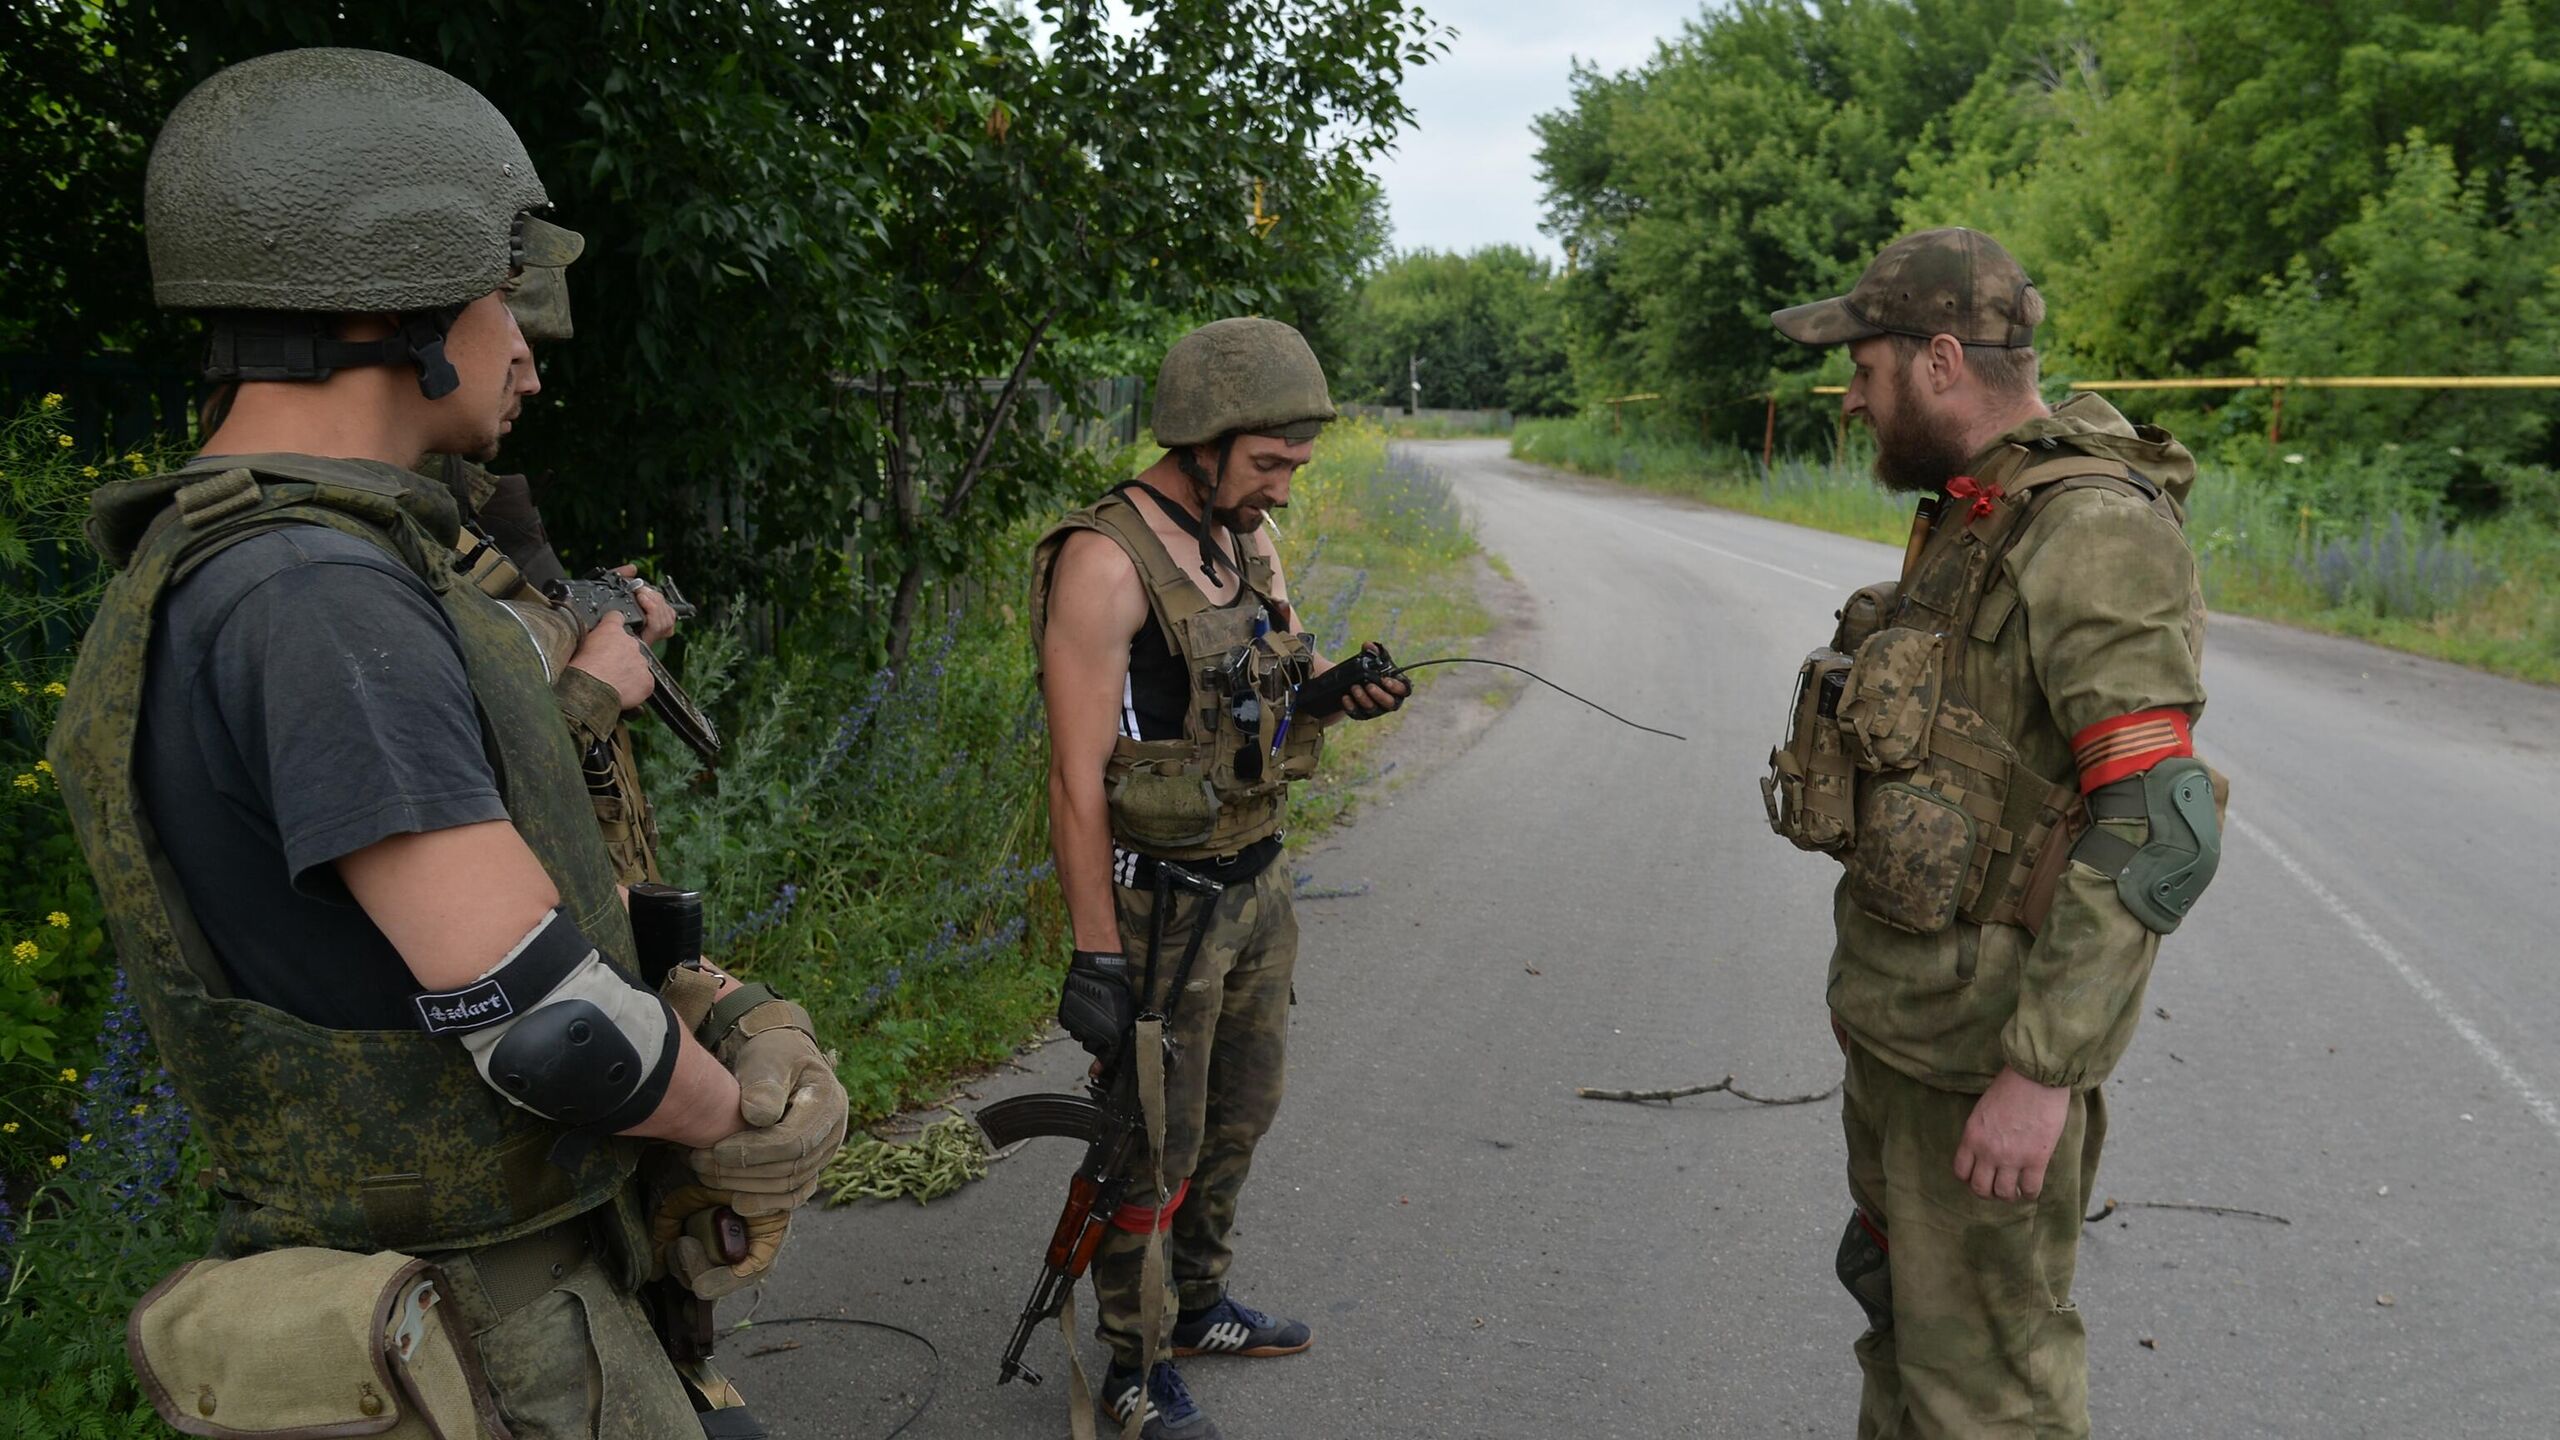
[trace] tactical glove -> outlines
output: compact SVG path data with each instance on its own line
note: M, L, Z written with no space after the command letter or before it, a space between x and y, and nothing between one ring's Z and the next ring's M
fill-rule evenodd
M1106 1059L1116 1051L1134 1023L1136 1004L1129 982L1126 956L1120 954L1073 950L1061 994L1058 1016L1061 1026L1097 1059Z
M668 1194L651 1217L652 1242L668 1274L699 1299L712 1302L755 1282L770 1269L788 1233L788 1212L725 1216L732 1230L723 1234L721 1210L735 1211L742 1197L690 1184Z
M745 994L751 1003L724 1032L711 1035L713 1050L739 1082L741 1114L749 1128L690 1154L691 1166L704 1185L727 1193L743 1217L771 1216L797 1207L815 1190L823 1167L841 1145L847 1130L848 1098L827 1057L817 1048L805 1010L756 987L745 987L713 1010L710 1025L720 1027L731 1004Z

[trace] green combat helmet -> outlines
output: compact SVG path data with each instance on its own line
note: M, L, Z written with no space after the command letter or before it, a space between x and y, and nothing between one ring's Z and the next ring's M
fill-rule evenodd
M493 292L529 262L577 253L577 236L531 218L550 201L513 127L477 91L435 68L380 52L323 48L281 52L236 64L207 79L181 101L155 143L146 174L145 220L156 301L165 308L213 311L206 363L208 380L318 379L346 366L415 363L428 397L449 393L456 380L442 353L443 335L460 308ZM398 333L381 341L349 342L334 337L334 316L385 312L399 317Z
M1169 448L1210 443L1236 432L1263 434L1294 442L1314 439L1325 422L1337 418L1323 370L1300 332L1285 323L1263 318L1231 318L1207 324L1180 338L1167 353L1157 382L1152 421L1155 442Z

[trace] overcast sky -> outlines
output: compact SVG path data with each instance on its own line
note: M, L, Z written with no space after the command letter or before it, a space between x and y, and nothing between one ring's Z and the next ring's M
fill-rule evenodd
M1702 10L1702 0L1423 0L1427 13L1459 33L1447 55L1409 75L1403 91L1418 120L1380 169L1398 249L1465 250L1510 241L1560 261L1561 250L1538 229L1542 214L1531 119L1568 103L1570 67L1576 58L1610 72L1642 64L1658 42Z

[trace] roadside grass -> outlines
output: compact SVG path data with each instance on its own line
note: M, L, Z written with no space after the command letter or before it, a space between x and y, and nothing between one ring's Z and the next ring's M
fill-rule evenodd
M2542 684L2560 683L2560 520L2525 505L2495 517L2456 522L2392 454L2309 457L2298 452L2256 463L2207 466L2198 477L2188 525L2209 607L2367 641ZM1912 501L1877 488L1855 446L1845 461L1786 456L1764 473L1755 452L1611 430L1605 417L1520 421L1510 443L1513 456L1756 515L1898 546L1907 534Z

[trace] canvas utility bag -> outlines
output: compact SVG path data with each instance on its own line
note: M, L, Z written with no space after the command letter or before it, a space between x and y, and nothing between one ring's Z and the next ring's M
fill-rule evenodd
M297 1246L236 1259L199 1259L174 1272L144 1296L128 1317L128 1352L135 1371L158 1414L180 1433L197 1436L300 1440L310 1437L382 1436L392 1440L513 1440L498 1414L470 1337L439 1289L439 1274L428 1262L395 1252L363 1253Z

